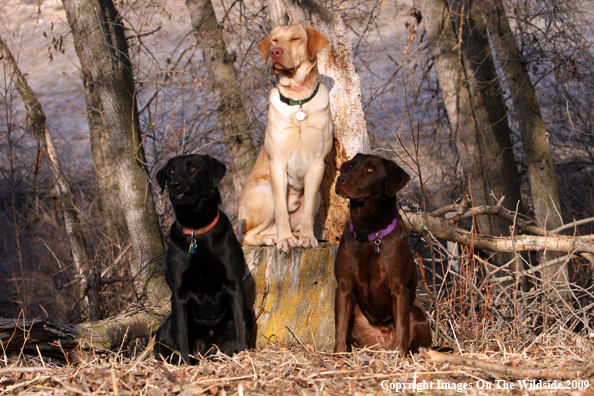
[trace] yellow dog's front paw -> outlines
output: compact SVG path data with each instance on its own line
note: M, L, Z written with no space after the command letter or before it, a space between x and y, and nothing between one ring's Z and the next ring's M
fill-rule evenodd
M297 246L298 246L298 241L295 237L291 235L291 236L284 238L279 238L279 240L277 246L278 250L283 253L289 253L291 249Z
M310 237L301 237L298 241L298 246L302 248L317 248L318 246L318 242L316 238L312 236Z

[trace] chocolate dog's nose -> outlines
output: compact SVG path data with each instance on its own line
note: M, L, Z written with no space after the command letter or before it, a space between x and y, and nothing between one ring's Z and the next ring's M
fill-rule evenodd
M272 48L271 52L271 56L272 58L276 58L280 57L283 53L283 52L282 48L278 47L274 47L276 48Z
M339 176L337 180L338 183L342 184L346 184L347 180L345 176Z
M169 183L169 187L174 189L177 190L181 187L181 184L177 181L173 181Z

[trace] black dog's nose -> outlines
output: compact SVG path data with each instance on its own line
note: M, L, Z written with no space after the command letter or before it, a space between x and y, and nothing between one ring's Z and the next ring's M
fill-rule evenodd
M338 183L342 184L346 184L347 180L348 179L344 176L339 176L338 179Z
M181 184L177 181L173 181L168 184L169 188L174 188L172 189L178 190L181 186Z

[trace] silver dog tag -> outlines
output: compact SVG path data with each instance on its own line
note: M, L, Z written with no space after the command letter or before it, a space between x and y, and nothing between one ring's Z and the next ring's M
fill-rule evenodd
M299 108L299 110L296 114L296 119L299 121L303 121L305 118L306 117L302 107L301 105Z

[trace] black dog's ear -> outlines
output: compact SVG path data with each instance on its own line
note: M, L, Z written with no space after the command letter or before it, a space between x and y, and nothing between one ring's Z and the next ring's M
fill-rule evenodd
M165 181L166 175L166 171L167 165L166 165L159 170L156 175L157 181L159 185L161 188L161 194L164 192L166 180Z
M410 180L410 176L400 167L394 162L386 159L382 159L387 174L386 179L385 190L386 194L390 197L394 197L398 191L402 189Z
M211 156L207 154L204 157L208 167L209 171L209 183L213 188L217 188L220 182L224 176L226 172L226 165L220 161Z

